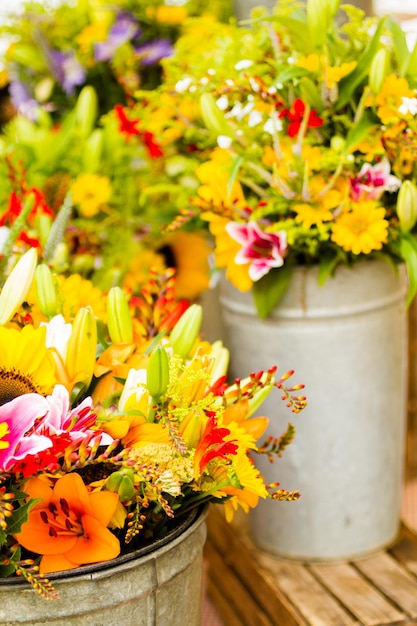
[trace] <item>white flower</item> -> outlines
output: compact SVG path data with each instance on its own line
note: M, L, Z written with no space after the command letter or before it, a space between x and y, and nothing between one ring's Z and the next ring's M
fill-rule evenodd
M142 397L147 391L146 385L147 381L147 369L137 369L131 368L126 379L118 404L118 410L122 412L133 395L134 397L135 403L138 403Z
M240 61L236 64L235 64L234 68L238 71L242 70L247 69L253 65L253 61L245 59Z
M60 314L55 316L48 322L41 322L41 326L46 326L46 348L53 348L57 351L64 361L66 360L67 349L69 340L72 332L72 323L66 323L64 317Z
M184 78L176 83L175 88L175 90L179 93L183 93L187 91L190 86L193 80L189 77L185 78Z
M262 114L258 111L251 111L248 121L248 125L250 128L255 126L261 123L263 119Z
M417 98L414 98L402 97L402 103L400 107L399 108L399 112L402 114L409 114L413 115L413 116L417 114Z
M223 95L216 100L216 103L219 109L222 110L226 110L228 106L228 99L226 95Z
M269 133L269 134L273 135L277 132L280 132L282 129L282 123L281 119L277 116L273 116L275 117L270 117L265 124L264 127L265 132Z
M224 149L228 149L231 146L232 142L232 138L224 135L219 135L217 139L217 142L219 147Z

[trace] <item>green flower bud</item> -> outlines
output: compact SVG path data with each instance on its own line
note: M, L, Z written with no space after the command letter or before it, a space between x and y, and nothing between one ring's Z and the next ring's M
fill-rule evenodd
M110 337L113 343L131 343L133 339L133 328L131 316L126 295L120 287L114 287L109 290L107 301L107 324Z
M210 130L218 135L223 135L229 137L233 137L233 133L231 128L227 122L223 113L217 105L212 95L208 93L205 93L201 95L200 101L201 113L205 126Z
M162 346L158 346L152 351L147 368L147 388L150 395L156 400L166 392L169 382L169 361L167 353Z
M36 268L35 275L36 298L38 306L41 312L50 319L57 313L57 295L51 271L49 267L45 264L41 264Z
M109 491L116 493L118 493L119 497L122 502L129 500L135 495L134 482L134 472L130 469L125 468L114 472L106 479L105 488Z
M306 0L306 5L308 24L310 34L313 44L318 48L323 46L326 40L334 14L336 4L335 0Z
M388 53L386 49L380 49L375 55L372 61L369 74L369 86L373 94L376 95L380 92L384 81L389 72L389 57Z
M68 375L73 385L80 383L87 388L91 382L96 361L97 335L97 323L92 310L90 307L81 307L77 312L72 324L72 332L67 345L66 363Z
M88 138L83 153L83 170L86 172L92 173L96 172L100 164L103 150L103 131L100 129L95 129Z
M200 332L202 320L202 306L195 304L193 304L185 311L172 330L169 341L174 353L184 359L188 356Z
M80 91L75 108L75 118L79 129L84 137L88 137L92 131L96 121L98 113L98 98L95 89L91 86L87 85Z
M402 183L398 194L396 211L400 221L401 229L405 232L409 232L414 226L417 220L417 187L411 181L407 180Z

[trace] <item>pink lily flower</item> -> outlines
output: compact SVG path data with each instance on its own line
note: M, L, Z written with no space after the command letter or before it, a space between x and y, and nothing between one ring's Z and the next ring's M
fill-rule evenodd
M27 434L34 426L36 421L43 417L48 411L48 402L44 397L34 393L28 393L20 396L0 406L0 423L7 423L9 432L3 439L9 444L8 447L0 450L0 470L7 470L17 461L24 459L28 455L35 455L43 451L52 446L51 440L46 436L33 433Z
M373 166L368 163L363 165L356 178L351 179L351 196L354 201L358 201L359 199L364 197L367 199L378 200L385 191L394 192L398 190L401 184L401 180L390 174L390 165L388 159L383 159L381 162Z
M235 222L229 222L226 226L226 230L230 237L242 245L234 260L236 264L240 265L249 264L249 275L252 281L257 281L269 272L271 268L283 266L284 260L283 254L287 248L287 237L285 231L280 231L276 233L270 233L263 231L256 221L251 221L246 224Z

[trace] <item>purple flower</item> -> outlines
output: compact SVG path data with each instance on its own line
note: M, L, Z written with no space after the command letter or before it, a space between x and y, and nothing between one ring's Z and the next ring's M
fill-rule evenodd
M109 32L108 38L106 41L95 44L95 61L109 61L112 59L115 52L121 45L139 36L141 32L139 27L135 19L131 13L127 12L123 12L118 14L114 23Z
M73 51L69 51L64 53L60 51L51 50L50 55L51 71L54 77L68 96L72 95L76 86L81 85L85 82L86 72L84 68L75 57Z
M381 162L373 166L366 162L362 167L356 178L351 179L351 196L354 201L358 201L362 197L373 200L378 200L384 191L394 192L398 190L401 184L401 180L390 174L390 165L388 159L383 159Z
M284 264L283 254L287 248L287 239L285 231L280 231L276 233L268 233L262 230L257 222L251 221L246 224L235 222L229 222L226 226L226 230L230 237L242 245L234 260L236 264L241 265L249 264L249 275L252 281L257 281L268 273L271 268L276 267L280 267Z
M168 39L160 39L150 42L148 42L142 45L135 47L136 54L141 58L142 65L147 66L156 64L163 58L171 56L173 53L173 47L171 43Z
M39 106L38 102L33 98L25 84L21 81L12 79L10 83L9 90L10 96L12 103L18 112L31 120L36 120L37 114L37 110Z

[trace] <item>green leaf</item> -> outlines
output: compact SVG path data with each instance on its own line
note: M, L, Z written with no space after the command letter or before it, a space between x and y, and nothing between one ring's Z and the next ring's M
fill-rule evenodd
M358 59L357 65L355 69L341 80L339 86L339 97L337 103L339 109L343 108L350 100L355 90L365 78L371 65L373 59L380 46L380 41L385 23L385 18L382 18L379 22L372 39L367 47Z
M407 78L408 78L412 81L414 86L416 82L417 70L417 41L416 43L410 55L409 54L408 62L405 74Z
M228 179L227 195L230 196L232 189L234 183L238 174L239 170L241 166L244 161L243 157L238 156L234 160L233 165L231 171L229 181Z
M310 31L307 23L295 18L283 16L278 16L277 21L289 30L290 36L294 47L301 55L307 55L316 52L316 50L314 46L310 35Z
M310 78L304 77L299 82L300 92L303 100L309 104L313 108L320 112L323 110L323 103L320 92L317 87L314 83Z
M258 315L262 319L266 319L279 301L288 287L292 274L290 266L286 265L278 269L272 270L258 281L253 284L253 296Z
M391 33L394 46L394 51L396 55L399 67L400 76L404 76L407 70L411 56L408 48L406 36L400 25L395 21L388 17L386 24Z
M320 260L318 276L318 285L323 286L329 277L333 274L335 269L340 262L340 257L337 255L331 256L324 258Z
M21 531L21 527L28 519L28 515L30 511L37 503L41 501L39 498L32 498L13 511L12 515L8 521L7 532L10 536L18 533Z
M409 235L410 236L404 236L400 242L400 253L406 265L409 285L407 297L407 307L410 306L417 292L417 243L413 236Z
M366 139L372 129L377 126L377 122L373 116L370 113L366 112L360 119L349 131L346 138L345 147L345 151L350 151L358 144L365 139Z
M276 83L280 83L284 84L289 81L295 79L297 80L301 78L310 74L310 71L300 66L300 67L291 66L286 68L278 73L276 80Z

